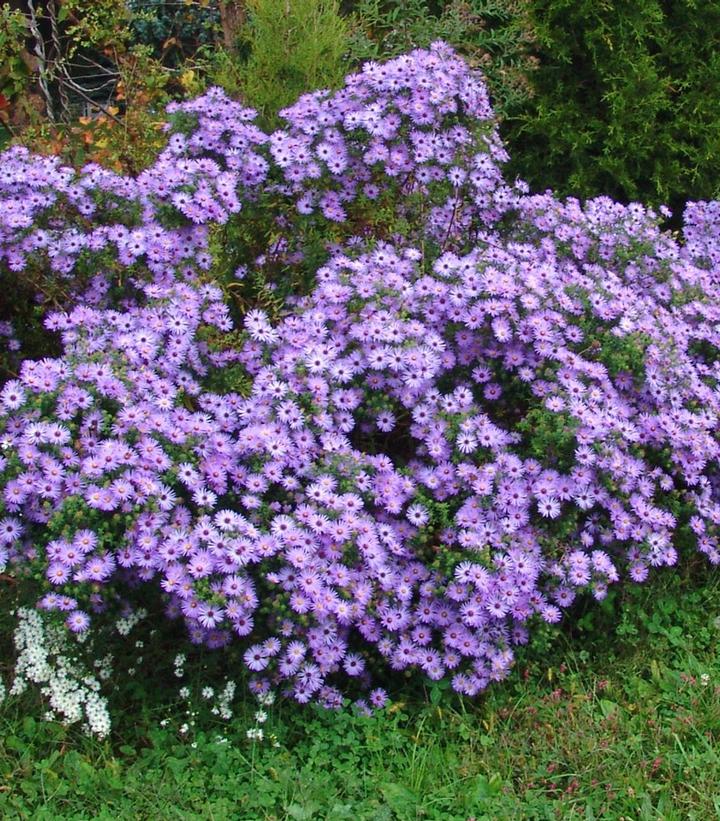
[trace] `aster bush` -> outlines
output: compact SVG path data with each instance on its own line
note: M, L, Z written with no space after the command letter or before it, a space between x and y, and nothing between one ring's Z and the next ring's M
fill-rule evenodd
M718 564L718 217L717 203L689 204L683 243L658 228L661 214L601 197L587 203L528 193L525 185L502 178L503 152L482 79L441 42L384 64L368 64L339 91L308 94L282 113L287 126L267 136L252 124L252 114L216 90L172 108L169 144L153 166L133 180L90 167L76 173L16 148L2 156L0 260L15 275L49 269L68 282L67 305L46 313L45 328L59 337L62 354L24 361L2 390L2 559L12 577L33 580L39 607L80 635L106 613L126 612L147 589L162 596L168 617L184 621L191 641L215 648L238 644L255 692L279 689L300 701L336 706L351 692L382 706L386 671L416 671L471 696L506 676L534 625L558 621L579 594L600 599L623 577L635 582L696 549ZM269 283L282 297L272 315L254 306L240 318L213 253L229 229L268 238L268 253L249 254L235 273L239 287L280 256ZM303 269L302 289L283 289L282 273Z

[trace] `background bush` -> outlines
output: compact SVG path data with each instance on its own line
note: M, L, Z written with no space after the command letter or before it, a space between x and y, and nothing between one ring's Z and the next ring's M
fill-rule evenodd
M585 0L540 0L529 4L529 19L540 65L531 78L535 95L505 127L514 169L536 188L551 187L560 193L587 196L601 192L623 200L641 200L649 204L668 203L677 213L686 200L713 198L720 189L720 115L712 89L720 88L720 3L689 0L598 3Z
M315 89L339 86L346 71L342 59L347 47L347 24L340 15L337 0L295 0L291 3L284 0L247 0L247 24L239 33L238 54L224 53L214 57L212 64L215 68L213 82L226 80L225 87L235 85L246 103L257 110L267 124L278 124L275 116L278 111L294 102L300 94Z
M128 6L132 13L131 28L133 39L152 48L155 57L170 65L179 65L196 51L200 46L215 43L219 34L219 12L216 4L205 2L166 3L162 0L128 0Z

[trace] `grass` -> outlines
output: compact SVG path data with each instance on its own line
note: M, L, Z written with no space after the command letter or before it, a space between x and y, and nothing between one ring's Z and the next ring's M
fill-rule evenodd
M198 706L188 715L176 697L177 685L143 698L142 685L108 741L91 741L77 730L32 718L40 712L26 698L5 700L0 716L0 816L4 819L292 819L374 821L523 819L658 819L690 821L720 817L720 627L720 578L705 571L704 579L677 574L614 598L607 606L576 613L574 632L543 633L520 661L512 677L473 702L452 697L447 691L411 683L395 693L395 702L381 715L366 718L347 710L337 714L280 703L271 708L262 742L249 741L245 731L254 725L255 703L249 698L238 706L230 724L219 723ZM178 729L197 712L195 727L184 736Z

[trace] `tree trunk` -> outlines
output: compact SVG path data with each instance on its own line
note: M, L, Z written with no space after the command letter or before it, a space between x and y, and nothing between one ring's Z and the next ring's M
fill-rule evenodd
M246 5L245 0L219 0L219 8L220 18L223 35L223 45L231 53L237 51L237 42L238 36L242 27L246 21Z

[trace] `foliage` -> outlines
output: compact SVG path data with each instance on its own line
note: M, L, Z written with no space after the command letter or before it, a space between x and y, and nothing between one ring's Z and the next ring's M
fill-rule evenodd
M539 188L551 187L561 193L587 197L602 192L622 200L670 204L678 218L686 201L717 197L720 174L720 119L712 90L720 84L720 3L689 0L665 3L654 0L617 4L544 0L529 4L529 22L540 66L533 76L534 96L506 127L515 171Z
M30 83L31 65L30 57L25 50L25 40L27 36L27 28L25 18L21 12L4 3L0 8L0 148L8 142L18 121L29 115L33 110L27 95Z
M36 27L29 26L24 16L18 13L14 18L22 30L18 56L5 59L9 67L25 65L24 71L15 72L16 86L11 125L16 139L36 151L55 154L78 167L89 162L97 162L114 169L136 173L152 161L163 145L163 110L172 93L183 93L185 77L174 78L172 72L153 56L151 48L133 43L131 25L134 19L126 3L119 0L107 0L92 4L67 0L58 9L38 7L34 16ZM44 62L23 52L24 39L43 37L42 43L34 42L33 48L44 53ZM49 102L39 95L38 77L41 72L46 76ZM39 117L36 109L53 109L53 118ZM44 31L55 32L46 41Z
M13 97L23 89L27 81L27 67L21 58L24 37L26 36L26 24L22 13L13 9L6 3L0 9L0 63L2 67L2 73L0 77L0 91L6 98Z
M218 10L209 0L187 0L169 5L163 0L129 0L128 6L132 13L131 26L134 42L149 46L153 49L153 56L165 63L175 66L181 66L185 60L192 57L201 46L214 44L217 35L219 19Z
M321 88L333 88L339 86L345 73L342 57L346 49L347 27L340 14L337 0L299 0L289 3L284 0L251 0L247 3L248 23L240 38L239 53L248 55L240 70L240 91L247 104L258 110L264 124L275 124L277 112L288 105L304 92Z
M402 670L471 696L509 675L522 647L580 600L605 601L621 575L634 583L699 552L718 564L719 315L717 202L687 208L684 245L659 229L657 213L601 197L584 204L506 184L503 150L485 85L446 44L437 43L384 64L370 63L339 90L308 93L280 113L286 126L268 135L253 123L254 114L216 89L188 102L171 104L168 143L151 166L133 178L90 165L78 172L18 148L3 155L0 255L13 274L51 269L67 286L64 304L44 321L61 339L60 355L24 362L2 391L2 557L13 580L37 591L37 606L53 622L89 637L90 611L101 626L150 598L185 624L191 642L240 654L254 693L275 691L337 709L352 694L361 712L386 703L385 685ZM228 302L232 282L215 283L216 230L229 225L273 244L237 268L234 277L275 293L272 314ZM294 269L302 292L281 283L283 271ZM230 385L212 371L229 366Z
M114 53L115 88L112 103L88 115L81 115L67 123L51 124L46 121L25 129L22 140L33 149L43 153L51 153L78 167L91 163L98 163L115 171L137 173L150 164L164 144L164 107L170 99L171 78L168 74L149 54L145 47L132 47L127 51Z
M130 19L130 13L126 4L117 0L99 0L90 5L80 0L64 0L58 15L58 21L65 24L63 33L69 40L66 52L67 56L72 56L79 50L85 48L100 48L111 43L119 47L129 38L128 24Z

